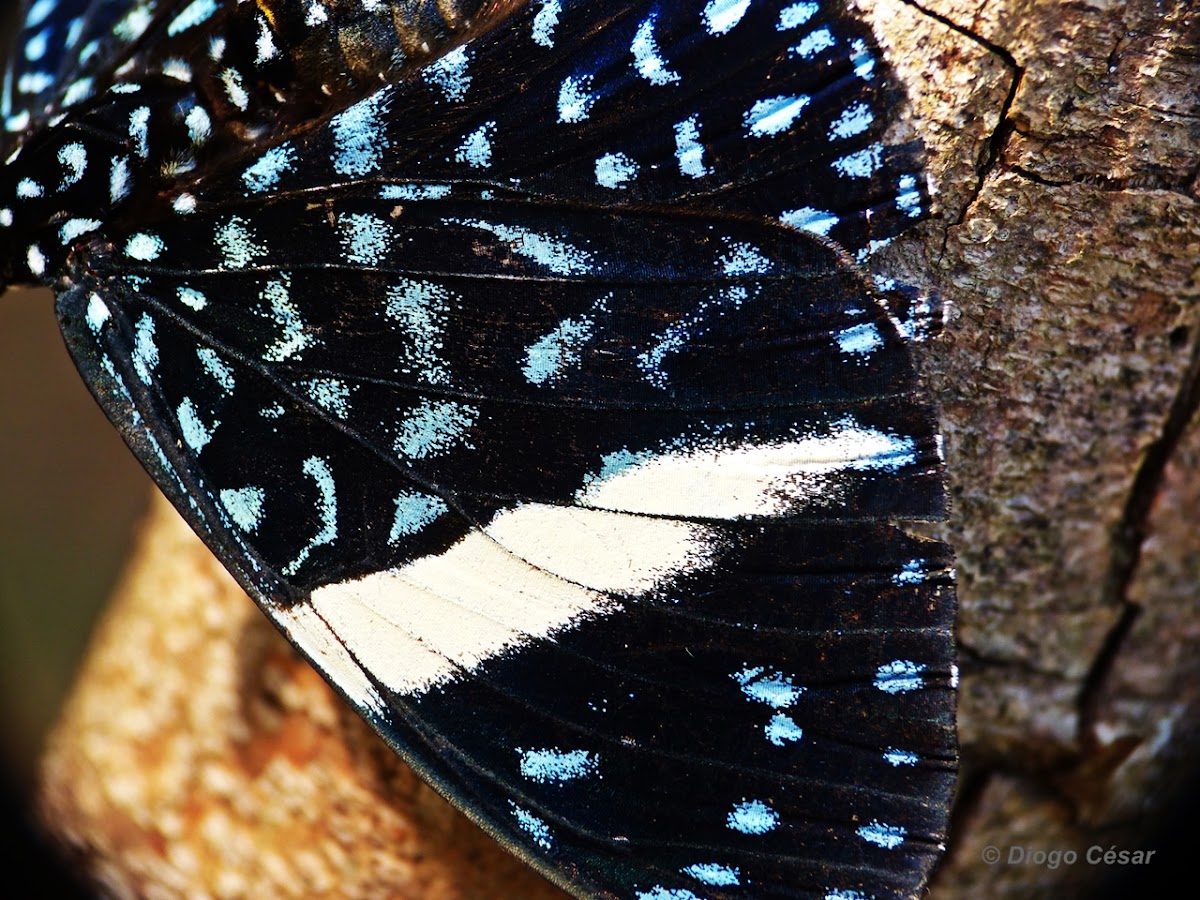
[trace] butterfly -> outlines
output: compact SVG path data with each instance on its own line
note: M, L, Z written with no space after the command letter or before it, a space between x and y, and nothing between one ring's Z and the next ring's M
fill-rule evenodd
M6 159L0 190L3 282L53 285L60 330L89 389L158 485L271 620L416 772L506 846L574 896L639 900L822 897L831 900L917 896L943 846L955 773L952 554L905 526L944 514L941 444L907 349L923 320L923 295L863 274L863 263L929 207L917 147L886 142L903 101L868 30L843 3L753 0L497 2L38 0L27 5L2 95Z

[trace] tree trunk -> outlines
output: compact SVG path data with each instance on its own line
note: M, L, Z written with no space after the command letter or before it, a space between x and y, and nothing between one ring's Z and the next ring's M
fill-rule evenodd
M1086 897L1124 877L1144 878L1173 863L1155 830L1190 777L1200 741L1200 439L1196 413L1200 390L1200 203L1200 16L1186 1L862 1L909 92L913 132L925 142L938 191L938 215L884 253L883 267L907 283L939 289L949 304L944 334L917 347L927 386L941 408L953 507L944 531L959 555L962 780L950 850L932 886L935 898ZM120 896L527 898L563 896L505 854L423 786L290 650L181 522L160 501L44 760L43 816L92 876ZM1157 851L1148 867L1105 862L1109 849Z

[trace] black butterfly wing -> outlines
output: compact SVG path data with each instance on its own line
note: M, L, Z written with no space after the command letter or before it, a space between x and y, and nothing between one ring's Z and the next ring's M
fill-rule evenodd
M284 143L160 193L153 203L70 242L58 313L71 350L98 398L165 491L281 628L430 781L543 872L579 895L650 898L914 895L938 852L953 775L952 596L946 547L906 535L895 521L937 517L943 504L935 424L919 396L904 344L873 293L824 233L862 252L894 233L923 202L908 152L884 148L886 98L866 34L836 13L823 20L811 4L566 5L545 1Z
M23 5L14 52L7 61L0 110L10 140L32 134L66 110L85 102L106 86L113 72L128 59L129 52L151 27L156 15L172 4L151 0L28 0ZM176 4L195 18L219 8L217 0Z

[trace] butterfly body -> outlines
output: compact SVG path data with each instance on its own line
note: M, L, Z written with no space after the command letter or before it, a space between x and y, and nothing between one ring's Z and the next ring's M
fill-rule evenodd
M908 535L899 523L939 517L943 504L937 428L914 377L902 329L856 264L922 211L914 150L883 143L891 94L868 31L835 6L751 2L497 5L217 4L82 4L84 26L119 62L65 56L47 89L18 61L5 113L14 148L3 177L7 280L54 283L62 333L89 387L162 489L283 632L422 775L516 852L579 897L911 897L939 852L954 769L951 557L945 545ZM43 25L29 9L26 35Z

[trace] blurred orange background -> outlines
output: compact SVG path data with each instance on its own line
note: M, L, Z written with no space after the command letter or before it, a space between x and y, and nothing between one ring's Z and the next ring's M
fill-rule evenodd
M58 333L50 290L20 289L0 295L0 724L0 793L6 828L20 831L34 781L37 753L68 689L93 624L118 575L138 517L150 494L150 482L96 405L75 370ZM38 896L49 896L49 885L38 890Z

